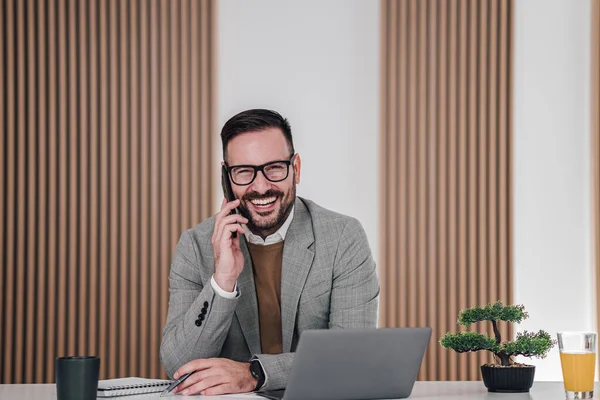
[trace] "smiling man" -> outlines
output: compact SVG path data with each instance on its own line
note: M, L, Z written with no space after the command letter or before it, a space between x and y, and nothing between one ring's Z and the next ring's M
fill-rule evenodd
M258 109L245 111L234 116L224 125L221 134L225 170L236 200L228 203L224 198L219 213L182 234L171 266L169 311L161 345L161 360L168 374L175 378L193 372L175 391L185 395L199 393L209 395L285 388L300 334L307 329L360 328L376 326L379 286L375 266L364 230L358 220L324 209L311 201L296 196L296 185L300 183L301 158L294 150L290 124L275 111ZM334 180L336 172L329 166L324 166ZM237 207L239 214L230 214Z

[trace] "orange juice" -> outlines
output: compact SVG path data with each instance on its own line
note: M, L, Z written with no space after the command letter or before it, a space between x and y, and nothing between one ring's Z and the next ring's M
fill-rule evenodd
M580 351L570 351L566 352L560 352L561 363L564 381L565 390L569 391L582 392L592 391L594 388L595 362L596 358L596 354L592 352Z

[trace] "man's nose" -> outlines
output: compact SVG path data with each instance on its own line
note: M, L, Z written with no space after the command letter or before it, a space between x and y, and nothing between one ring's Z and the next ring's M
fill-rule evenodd
M269 182L264 175L264 171L258 171L255 179L252 185L253 190L259 193L263 193L267 191L269 188Z

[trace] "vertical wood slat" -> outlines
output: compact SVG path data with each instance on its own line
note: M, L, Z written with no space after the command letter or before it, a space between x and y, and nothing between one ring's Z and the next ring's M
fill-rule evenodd
M428 325L433 328L433 338L418 379L435 380L479 380L478 366L490 358L485 354L458 355L441 348L437 341L444 333L461 329L455 323L459 309L501 300L506 303L512 302L511 222L511 119L512 1L483 0L421 1L406 0L382 2L382 183L382 257L381 274L383 278L380 321L382 327ZM490 327L480 324L472 329L488 333ZM506 326L500 326L503 337L512 335ZM399 211L396 218L391 210Z
M488 243L487 228L486 222L488 217L486 192L487 188L486 180L487 176L487 158L482 156L487 152L488 127L487 122L487 91L488 69L487 65L488 31L488 2L484 1L479 3L479 46L477 55L479 68L478 73L479 81L477 86L478 92L478 124L477 191L477 205L478 213L477 217L478 249L478 303L482 304L489 300L487 289L487 278L490 268L487 264ZM484 363L488 357L484 352L478 352L477 357L479 362ZM476 328L480 333L489 332L487 328L479 324Z
M78 114L79 108L77 96L78 84L76 71L77 67L77 2L70 0L67 2L68 34L68 54L67 58L68 96L67 103L74 106L68 107L68 128L67 132L69 136L68 165L73 167L68 168L68 196L71 213L68 222L69 236L68 246L69 252L68 275L68 287L72 289L68 290L68 329L67 354L76 354L78 345L77 326L80 320L78 310L81 289L78 285L78 275L79 241L80 237L78 215L80 208L78 197L79 163L80 155L78 149L79 138L78 133Z
M438 283L438 259L436 226L438 222L436 203L437 195L437 143L436 138L437 132L437 114L436 110L437 86L437 64L438 56L437 52L438 44L438 6L436 0L429 0L429 6L428 19L426 23L429 30L428 35L428 49L427 78L428 82L427 103L427 160L428 164L427 187L427 216L428 220L427 229L428 262L426 267L428 271L428 288L436 288ZM440 351L436 339L433 335L428 346L427 357L428 367L426 377L438 375ZM428 297L428 319L426 323L435 319L437 314L437 305L434 296L430 293ZM432 293L437 292L432 289Z
M99 41L98 45L99 69L98 77L99 87L99 127L98 131L99 153L99 225L99 248L98 257L99 281L98 294L102 293L104 288L108 295L99 297L99 315L108 315L108 303L110 299L112 290L108 285L108 275L110 266L109 231L109 196L109 183L108 179L109 171L109 140L110 132L109 128L108 79L109 74L108 53L108 3L102 4L103 0L98 2L98 23ZM98 324L99 333L98 337L99 353L100 358L107 361L100 365L102 373L106 374L111 361L109 355L108 331L110 324L110 320Z
M123 376L164 377L158 356L168 297L168 276L172 252L182 230L192 226L212 214L211 172L214 119L214 0L139 1L7 0L0 9L0 160L0 274L4 286L0 296L0 383L33 383L54 382L54 358L67 355L99 355L101 359L101 379Z
M416 143L418 134L417 129L417 43L418 22L417 15L417 0L410 0L408 8L409 47L408 56L409 65L408 66L408 119L407 133L408 141L408 175L408 185L415 189L408 192L408 224L409 232L413 233L408 235L408 279L404 282L408 282L408 303L416 305L418 300L417 287L417 280L416 273L418 268L417 261L417 194L418 190L417 183L417 152ZM416 307L413 306L408 308L408 326L417 326Z
M457 16L458 0L448 0L448 38L449 42L448 49L448 82L447 105L448 109L447 120L447 149L448 153L446 166L447 184L447 200L446 204L447 218L448 273L447 287L448 293L446 312L450 320L454 319L459 308L458 299L457 275L458 271L457 256L458 251L457 244L457 191L457 143L458 139L457 128L458 117L457 112L457 76L458 64L457 53L458 25ZM460 380L461 368L464 358L460 357L454 352L448 352L449 371Z
M121 242L119 262L119 271L120 289L119 298L121 303L127 302L130 288L130 268L122 268L126 265L129 265L131 240L130 236L131 228L129 201L130 197L130 186L129 161L130 149L129 145L131 140L130 135L122 135L119 147L120 179L120 193L119 204ZM127 2L119 1L119 48L120 52L119 79L120 92L119 94L120 112L119 116L120 124L119 128L121 132L128 132L130 125L130 96L129 87L130 83L129 70L130 63L129 42L131 33L129 29L129 10ZM119 337L119 376L125 376L130 369L129 364L129 354L128 350L131 346L129 340L128 330L120 328ZM122 307L119 314L119 326L127 326L134 311L127 307Z
M201 114L192 110L199 110L201 107L200 98L201 100L200 86L200 76L197 69L193 68L189 70L189 85L191 89L189 96L190 106L191 112L189 117L190 123L190 146L191 158L190 162L192 167L190 173L190 197L191 201L190 208L190 218L195 221L199 221L200 209L198 205L203 200L198 197L201 191L200 162L200 157L194 156L200 152L200 136L194 133L200 131L200 126ZM200 12L200 5L194 1L189 2L188 16L189 30L189 48L196 51L190 51L189 57L191 65L199 65L202 51L199 38L199 24L196 19Z
M159 106L160 94L158 82L159 72L159 67L158 29L150 29L150 82L156 82L154 86L150 86L151 93L150 98L150 159L151 165L150 175L151 179L150 212L157 217L151 221L150 257L151 263L151 268L148 285L150 318L149 332L150 336L150 352L154 343L160 343L160 331L151 328L162 324L160 309L160 300L162 294L158 285L161 270L160 259L160 202L160 192L159 184L160 180L159 135L160 130L159 121L160 110ZM158 10L158 1L152 1L149 18L149 27L159 27ZM153 356L150 360L150 370L154 371L160 368L159 360Z
M91 316L98 313L98 278L99 274L98 255L99 240L98 235L99 229L98 222L99 216L98 195L98 151L99 147L98 134L99 121L98 114L98 50L97 23L98 7L97 0L90 0L88 4L88 20L89 26L88 30L89 50L87 64L89 68L89 166L89 259L88 263L89 291L90 295L88 308L91 312L87 317L89 339L87 349L88 354L99 354L98 337L98 325L96 319Z
M181 41L180 46L180 62L179 69L181 93L180 96L181 101L180 105L181 133L181 147L180 153L181 165L189 165L192 156L190 152L190 94L189 90L190 86L189 65L190 58L189 27L189 17L190 13L189 4L189 0L181 0L180 7L180 13L179 36ZM180 230L186 225L186 221L190 219L190 168L181 168L181 189Z
M191 89L190 96L190 109L192 110L190 117L190 151L192 155L190 162L192 167L190 173L190 195L191 200L190 209L190 216L191 220L199 222L199 216L201 211L199 205L203 202L199 196L202 189L202 185L200 173L201 167L200 160L203 158L195 156L201 152L200 136L194 133L201 130L200 121L203 120L201 114L193 111L201 109L200 76L199 69L191 68L189 72L189 84ZM196 50L190 52L190 61L191 65L199 65L202 51L199 31L200 27L200 23L197 17L201 11L201 5L192 0L189 5L188 17L189 19L189 32L190 36L189 48Z
M399 13L399 27L402 31L398 38L399 48L399 84L398 91L400 96L397 126L399 139L393 148L399 153L398 160L393 159L397 164L391 168L392 172L395 166L398 170L397 180L406 182L408 178L408 140L409 88L408 84L409 60L408 56L409 34L409 5L407 0L398 5ZM397 232L399 244L396 258L389 261L393 264L398 259L399 273L395 283L397 285L408 281L408 259L409 255L408 238L406 230L392 227ZM391 181L389 187L394 188L399 202L397 221L400 227L408 225L408 192L399 190ZM408 324L408 309L406 304L402 304L402 308L398 308L396 317L399 324L404 325ZM388 207L394 207L394 204L389 204Z
M25 243L25 232L26 228L25 217L25 208L26 204L25 191L25 141L26 133L25 126L26 122L25 117L26 110L25 103L25 38L25 19L24 2L20 1L16 3L17 15L17 60L16 64L17 72L16 102L17 148L16 181L17 195L16 214L17 212L16 227L17 243ZM25 331L24 313L26 296L18 296L16 300L15 319L15 345L16 349L22 349L24 344L23 338ZM16 246L16 293L25 293L24 283L25 279L25 246ZM14 361L15 379L23 380L23 358L19 354Z
M417 152L417 209L416 217L417 227L417 270L416 279L418 283L418 293L427 294L427 245L426 241L427 233L427 181L426 168L427 132L426 105L427 81L426 68L420 68L418 73L417 130L416 144ZM427 43L427 1L420 1L417 8L418 30L418 43ZM424 326L427 321L427 302L419 300L417 311L417 326ZM418 65L427 66L427 46L419 46L417 58ZM418 378L422 380L426 377L428 366L428 359L425 359Z
M121 168L119 152L111 149L118 149L119 139L119 102L118 33L118 9L119 5L117 0L110 0L108 18L109 78L109 130L110 134L109 155L110 174L109 179L111 188L109 195L109 212L110 216L109 223L109 244L110 254L108 262L109 268L109 283L110 291L108 315L114 316L109 322L109 328L108 335L111 339L113 344L109 346L108 359L103 364L114 374L119 374L119 365L120 343L118 339L119 303L121 299L119 287L119 243L122 239L119 227L119 198L122 188L119 181Z
M149 245L150 237L149 232L150 226L149 219L141 216L149 214L150 187L149 178L149 158L150 120L149 99L150 95L149 86L149 72L148 68L149 56L149 44L148 7L139 6L140 56L140 106L140 184L140 262L138 271L140 283L139 293L140 315L140 352L138 356L141 374L147 375L149 369L148 354L151 350L149 346L149 317L148 278L151 275L147 272L152 269L149 253L150 249Z
M513 141L513 115L512 110L513 104L513 72L514 34L510 33L515 29L513 24L514 18L514 2L507 3L509 9L506 16L507 20L507 28L506 32L508 36L506 53L507 53L507 68L506 72L507 76L506 89L507 93L506 98L507 128L508 132L506 154L508 172L507 176L510 177L514 176L512 159L513 155L512 147ZM513 213L512 209L513 199L512 195L513 189L510 179L507 179L506 185L507 195L506 232L507 258L505 268L507 271L507 284L504 290L508 303L512 297L512 287L509 283L513 283L513 270L511 262L513 259L512 233L513 219ZM504 332L507 337L513 337L514 333L513 328L509 326Z
M48 42L47 57L47 73L48 97L47 106L48 112L47 116L48 124L48 169L47 173L48 185L48 252L47 265L54 264L55 268L52 274L49 267L47 271L47 301L45 305L45 311L48 322L56 327L56 307L49 306L56 303L56 274L58 270L57 259L57 213L58 215L56 182L57 146L56 140L57 134L57 88L56 31L56 0L48 0L47 5L47 15L48 25L47 38ZM56 353L56 329L49 329L47 333L45 346L46 352L46 364ZM44 380L49 382L52 378L52 371L46 368Z
M477 300L478 264L478 250L477 248L478 240L475 234L477 230L477 161L478 157L477 148L477 139L478 135L477 124L477 106L478 102L477 93L477 49L478 8L479 0L470 0L469 7L469 52L468 56L469 64L468 69L469 73L468 114L468 186L468 202L470 206L468 213L468 277L467 288L468 286L468 298L471 302ZM479 372L472 366L469 370L469 380L478 380ZM481 360L480 355L471 356L471 362L477 365Z
M66 44L66 0L58 0L56 20L57 25L58 69L58 81L65 83L58 86L58 188L59 192L58 203L58 229L57 233L58 239L58 270L57 293L58 297L57 320L57 350L59 354L65 354L66 350L67 334L67 293L66 286L68 256L67 251L67 242L68 230L67 225L68 213L66 178L67 174L67 134L66 119L67 113L66 102Z
M4 336L4 358L3 362L4 370L3 378L7 381L12 381L14 375L13 364L13 337L15 298L14 278L15 268L10 268L15 262L14 252L15 214L15 180L14 176L15 162L15 135L7 135L4 140L6 144L4 156L6 157L6 168L4 181L6 182L6 208L4 212L4 220L6 224L5 237L5 261L6 268L4 278L5 283ZM15 132L15 56L15 45L14 24L14 3L10 1L6 5L6 14L4 22L6 29L6 35L4 45L6 52L5 60L6 64L6 87L4 103L6 108L6 131Z
M89 110L89 81L88 54L89 50L88 41L89 33L88 29L89 25L88 3L79 1L78 5L77 24L78 50L77 63L79 94L77 101L80 110L77 130L80 141L78 150L79 156L79 180L73 183L77 188L80 205L80 209L78 215L80 244L78 265L79 279L79 309L78 318L79 324L85 324L85 328L78 329L78 345L76 350L78 354L86 354L88 347L88 337L89 333L87 321L89 302L89 297L81 295L89 292L90 283L89 278L89 247L90 243L89 214L90 195L89 184L89 158L90 154L89 145L90 141Z
M138 2L131 2L129 10L129 47L130 53L129 60L130 92L129 105L130 125L129 129L132 133L130 140L129 173L131 173L130 182L130 234L129 251L130 257L129 262L130 268L130 282L137 283L130 286L128 300L133 311L130 315L130 319L133 323L129 330L130 334L128 352L129 370L139 370L139 361L138 357L139 351L140 319L138 295L139 263L139 205L138 200L140 196L139 155L139 143L141 134L139 130L139 102L140 98L136 95L139 89L139 73L138 66L141 61L138 51L138 40L139 36L138 25Z
M34 0L28 0L26 5L27 29L27 130L28 149L26 153L35 155L37 150L36 129L35 123L36 119L36 99L35 92L36 66L35 29L36 19L35 4ZM27 164L27 204L27 243L36 243L36 233L37 191L36 184L37 180L36 157L29 157ZM28 296L26 310L35 309L36 279L32 279L36 274L36 252L27 252L27 289ZM26 311L25 331L27 336L25 344L24 360L29 360L35 358L35 331L34 327L35 313ZM35 363L25 363L24 382L33 382ZM0 111L3 108L0 103Z
M171 109L170 128L173 131L179 131L181 118L180 109L180 100L181 84L179 72L180 42L180 2L169 2L170 36L170 83L171 87L170 94L170 111ZM170 178L171 184L170 198L171 212L171 222L170 226L172 242L171 245L172 249L176 244L176 238L181 232L179 227L180 223L179 190L180 192L180 164L179 166L181 150L180 147L181 142L179 136L174 136L172 140L170 151L171 169L170 167L171 174Z
M438 318L437 323L431 326L447 327L452 318L447 316L447 288L448 266L447 225L447 211L446 207L447 197L447 179L446 168L448 135L447 128L448 115L447 110L448 51L448 41L442 38L447 37L448 27L447 1L440 1L439 8L440 29L439 33L440 41L439 45L440 57L438 76L439 93L438 98L439 103L438 138L439 142L438 149L438 198L437 205L439 218L438 237L438 252L439 278L437 290L438 295L437 302ZM449 380L449 354L445 351L439 351L439 358L440 370L438 374L440 380ZM433 331L432 337L437 338L442 331Z
M490 267L490 272L488 276L488 296L494 299L498 299L498 292L497 287L499 279L498 273L497 256L498 231L497 222L498 213L497 204L497 189L498 183L496 179L497 173L497 157L498 152L497 139L498 135L497 130L498 79L497 75L498 65L497 55L498 49L497 37L498 21L498 0L489 0L489 39L488 62L489 73L488 84L489 89L488 96L488 130L489 134L488 145L487 189L488 223L488 247L489 251L488 256L488 264Z
M161 20L160 29L160 49L161 53L160 62L160 67L163 72L160 77L161 109L160 115L161 143L161 182L162 188L160 202L161 203L160 222L161 231L165 232L169 232L171 215L170 210L170 197L169 190L167 190L170 179L170 110L169 106L170 88L170 66L168 54L169 48L169 28L170 24L169 15L169 0L160 0L160 16ZM162 239L161 244L161 266L171 262L168 258L172 244L168 241ZM166 321L168 306L168 301L162 300L161 320ZM161 279L161 293L168 293L168 280ZM207 135L200 135L204 137Z
M6 4L6 16L5 16L4 24L6 26L6 37L5 36L4 49L6 49L6 56L4 58L6 63L6 97L4 102L6 109L6 121L5 121L6 131L15 132L15 134L9 135L4 140L6 144L4 156L6 157L5 183L6 182L6 208L4 213L4 220L6 224L5 244L5 265L6 265L4 280L6 283L4 320L5 320L4 331L4 381L12 381L14 376L13 364L14 359L13 336L15 304L14 272L15 273L15 268L11 266L15 265L14 246L15 221L15 182L14 171L15 170L15 145L14 146L16 132L15 132L15 53L14 17L14 5L11 1Z
M457 229L458 233L458 278L456 283L458 288L458 308L464 307L465 304L469 304L468 298L467 257L467 187L466 183L468 178L467 169L467 131L466 127L467 121L467 31L468 24L467 17L467 1L463 0L459 2L458 17L458 27L459 31L458 44L458 72L457 127L458 144L457 148L458 166L458 215L464 217L458 219ZM471 366L471 357L461 357L459 380L466 380L468 371L478 367Z
M47 89L47 80L46 76L47 66L47 49L45 45L46 31L46 11L44 2L38 2L37 9L37 41L36 45L37 63L37 113L38 175L38 194L37 235L34 248L37 254L36 277L37 285L36 324L38 328L44 326L46 320L47 288L46 284L48 252L47 244L48 218L47 206L48 202L47 181L47 161L48 157L47 150L47 103L46 99ZM36 338L35 347L38 359L36 366L34 381L43 381L45 376L46 354L44 350L46 343L46 333L44 329L36 329Z

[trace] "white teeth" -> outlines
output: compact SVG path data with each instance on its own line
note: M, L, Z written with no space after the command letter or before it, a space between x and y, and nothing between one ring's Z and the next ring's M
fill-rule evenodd
M251 200L252 204L257 205L266 205L271 203L275 201L277 199L274 197L270 197L272 198L259 199L255 199Z

